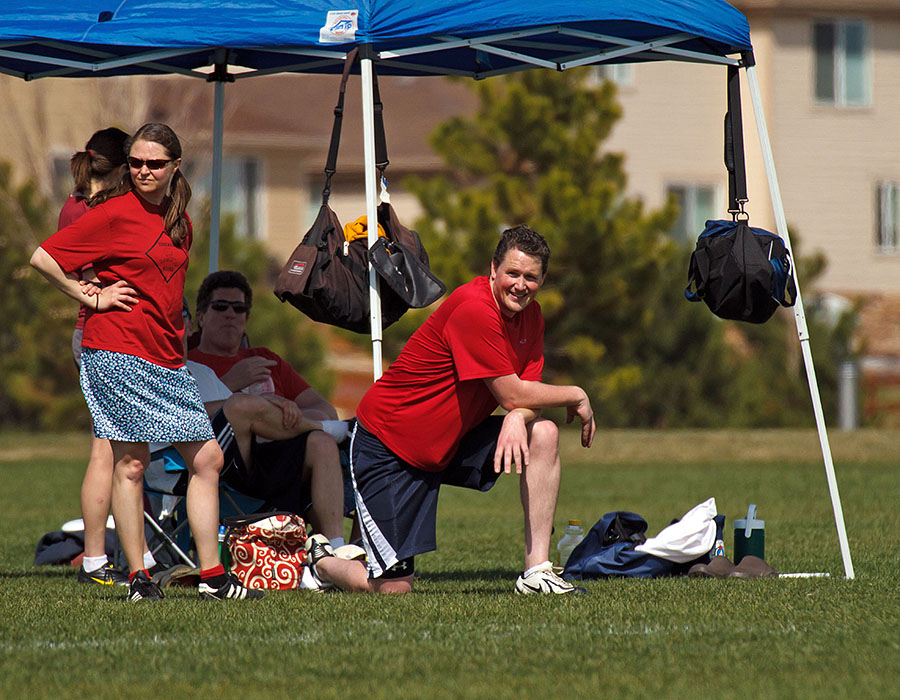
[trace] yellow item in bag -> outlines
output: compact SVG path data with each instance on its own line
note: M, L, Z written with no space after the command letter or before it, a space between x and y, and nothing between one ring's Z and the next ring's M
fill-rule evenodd
M343 230L346 242L349 243L360 238L367 238L368 234L367 227L367 217L364 215L359 217L353 222L344 225ZM377 227L379 237L384 237L386 234L380 222Z

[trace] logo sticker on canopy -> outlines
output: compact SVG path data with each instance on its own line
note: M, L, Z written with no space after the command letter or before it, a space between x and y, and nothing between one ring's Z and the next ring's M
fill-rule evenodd
M327 12L325 25L320 29L319 38L319 43L346 43L355 41L355 36L358 26L358 10L333 10Z

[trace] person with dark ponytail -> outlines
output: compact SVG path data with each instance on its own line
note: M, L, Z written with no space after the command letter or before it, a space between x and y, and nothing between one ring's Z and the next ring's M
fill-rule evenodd
M97 202L91 201L101 192L119 185L126 173L126 161L125 144L129 135L118 128L110 127L94 133L85 145L85 149L74 153L70 160L70 168L74 182L74 190L60 212L58 228L62 228L72 222Z
M74 153L69 161L75 187L60 211L57 229L61 229L72 223L93 206L104 198L107 191L120 184L127 171L125 145L129 135L118 128L111 127L94 133L85 146L85 150ZM80 310L73 340L73 352L76 364L80 367L81 338L86 314L83 305Z
M231 573L225 572L218 558L218 477L224 461L195 383L184 363L182 300L192 238L191 222L185 211L191 195L190 186L181 171L182 149L176 134L165 124L152 123L142 126L126 143L129 177L105 192L92 209L42 243L31 257L31 264L61 291L88 308L82 344L81 386L92 415L96 437L110 440L114 457L112 509L120 542L130 569L129 601L160 600L163 592L151 579L143 562L143 473L150 459L149 442L171 442L185 459L190 475L187 491L187 512L201 569L200 598L217 600L261 598L264 592L245 588ZM89 264L97 277L85 294L77 273Z
M90 583L128 585L128 578L108 561L105 546L106 523L109 515L113 468L113 454L109 441L92 436L89 460L81 490L81 509L84 526L84 556L77 580L82 583ZM74 153L69 161L75 188L60 211L57 228L61 229L72 223L91 208L101 194L119 184L127 171L125 144L129 135L118 128L110 127L94 133L85 145L85 149ZM80 369L83 331L86 317L86 307L80 304L78 317L72 339L72 351L76 366ZM79 274L84 280L92 280L92 268L87 267ZM150 554L148 567L154 565Z

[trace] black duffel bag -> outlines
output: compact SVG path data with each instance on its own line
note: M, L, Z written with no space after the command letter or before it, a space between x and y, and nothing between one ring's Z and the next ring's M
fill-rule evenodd
M782 239L777 235L762 229L750 227L747 221L710 220L700 237L690 260L685 298L693 302L704 301L713 313L720 318L758 323L766 322L779 306L792 307L796 298L796 288L791 269L791 257Z
M732 220L708 220L690 259L685 297L692 302L704 301L713 313L720 318L758 323L766 322L779 306L793 306L797 297L790 253L781 237L763 229L750 227L743 205L748 201L742 131L739 72L737 66L729 66L727 81L727 110L724 123L724 160L728 175L728 202Z

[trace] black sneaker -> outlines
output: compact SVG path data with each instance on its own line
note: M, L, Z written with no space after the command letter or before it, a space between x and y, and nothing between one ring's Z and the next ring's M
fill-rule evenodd
M202 580L199 585L199 599L208 600L245 599L260 599L264 597L265 592L257 589L250 589L244 586L233 573L227 572L225 583L217 589Z
M139 571L135 575L130 584L130 591L128 599L131 603L143 600L163 600L164 596L158 585L150 579L145 571Z
M328 538L322 534L312 534L307 539L305 545L308 557L308 564L315 565L321 559L325 557L331 557L336 556Z
M313 590L322 591L332 590L335 587L333 583L320 577L317 571L316 564L322 559L326 557L334 557L335 553L328 538L322 534L313 534L307 537L305 546L307 554L307 569L310 575L306 577L307 587Z
M107 562L101 567L95 571L87 572L82 565L78 572L77 579L79 583L128 586L129 582L127 574L113 567L111 563Z

